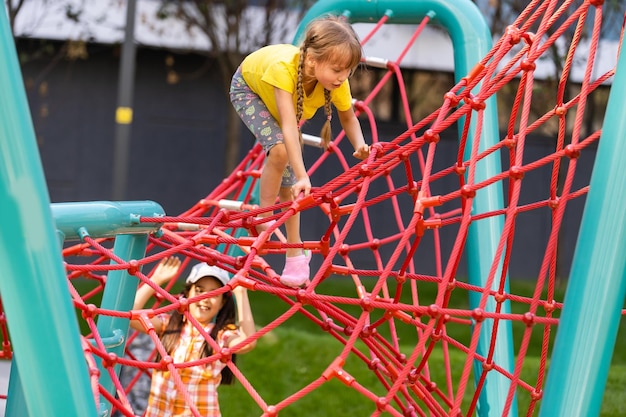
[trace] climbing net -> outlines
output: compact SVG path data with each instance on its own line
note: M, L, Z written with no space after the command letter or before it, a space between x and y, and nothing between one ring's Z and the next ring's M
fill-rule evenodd
M222 267L234 276L228 287L244 286L249 290L254 312L255 294L264 294L284 307L279 315L263 323L248 341L262 342L288 320L300 315L315 325L311 331L337 345L337 354L322 365L323 371L278 401L268 401L264 385L248 378L245 372L231 360L234 351L222 350L200 361L206 365L219 360L227 364L256 406L257 415L274 416L328 384L359 393L371 406L371 415L415 416L474 415L490 375L496 375L509 383L502 416L518 405L529 416L538 408L554 331L562 305L557 289L559 247L567 230L566 209L586 196L589 176L576 170L582 157L591 162L600 131L584 132L586 106L614 74L614 69L597 75L594 65L602 19L602 2L533 1L467 76L448 89L441 105L421 120L414 123L400 67L410 45L396 58L366 58L364 64L385 73L368 96L354 103L365 130L371 132L372 153L365 162L353 162L343 132L307 166L314 187L309 197L271 207L271 214L255 205L255 192L265 155L256 145L227 179L191 208L177 216L142 218L141 222L161 224L159 232L150 236L145 258L125 261L114 254L111 239L84 238L80 244L64 249L72 298L90 332L83 345L91 367L95 393L104 397L121 416L142 414L127 398L137 381L159 367L174 371L199 364L154 362L154 353L142 358L130 349L124 358L109 353L95 321L103 317L134 317L178 310L187 314L187 300L179 298L172 284L156 290L155 303L145 310L120 312L97 306L109 272L126 269L143 285L147 285L155 264L172 254L183 260L182 276L188 264L203 261ZM540 213L544 232L531 244L543 253L529 291L516 293L507 280L520 225L529 213ZM479 281L466 279L462 261L471 256L465 246L472 229L480 222L499 225L488 268ZM382 137L370 106L386 83L397 83L407 130L388 140ZM314 254L310 282L300 290L283 286L275 269L281 269L285 248L302 246ZM537 114L536 65L556 47L565 52L562 69L548 94L543 83L541 100L550 109ZM485 144L487 115L495 104L495 94L508 89L513 98L498 110L506 110L504 134L492 144ZM509 365L499 362L498 345L502 339L494 325L516 329L514 362ZM300 212L305 240L301 245L287 244L281 232L286 219ZM476 204L482 196L494 189L504 190L501 207ZM114 385L115 395L102 388L95 363L99 361ZM574 60L586 57L582 82L571 81ZM362 40L366 45L389 19L385 15ZM482 167L495 157L503 170L485 175ZM343 282L349 290L340 295L329 292L332 282ZM361 367L375 376L375 383L355 377ZM546 151L540 155L527 153L533 139ZM117 372L121 364L134 377L122 383ZM291 364L303 367L309 360L294 353ZM153 330L146 344L164 349ZM319 147L319 138L305 134L305 144ZM430 19L426 17L410 39L413 43ZM271 221L258 237L253 232L260 223ZM88 292L77 284L86 280L94 284ZM530 139L553 131L550 138ZM486 348L479 335L487 335ZM590 37L581 34L591 26Z

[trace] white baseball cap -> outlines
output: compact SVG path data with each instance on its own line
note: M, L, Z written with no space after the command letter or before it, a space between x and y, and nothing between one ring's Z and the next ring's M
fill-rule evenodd
M193 284L203 277L213 277L217 279L224 285L228 283L230 279L228 272L216 266L212 266L205 263L199 263L194 266L191 271L189 275L186 279L186 283Z

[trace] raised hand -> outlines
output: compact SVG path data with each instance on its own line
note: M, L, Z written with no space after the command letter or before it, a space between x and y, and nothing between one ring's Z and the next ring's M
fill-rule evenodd
M178 270L180 269L181 263L180 259L174 256L170 256L172 257L163 258L159 263L155 269L151 277L152 281L160 286L168 282L172 279L177 276Z

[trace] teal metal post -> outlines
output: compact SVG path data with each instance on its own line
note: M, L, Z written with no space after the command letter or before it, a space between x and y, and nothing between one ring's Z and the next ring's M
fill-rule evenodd
M141 217L161 217L165 215L163 208L157 203L150 201L130 201L124 202L95 201L91 202L51 203L51 208L57 230L62 236L64 241L81 239L86 231L90 237L95 238L113 237L122 234L147 234L155 232L160 227L160 223L140 223Z
M540 411L540 417L578 417L599 416L607 378L626 294L626 220L623 204L626 200L626 176L624 172L624 156L626 152L626 107L623 102L626 89L626 55L622 49L613 82L605 116L578 238L568 285L558 329Z
M17 362L13 361L11 365L9 380L10 383L8 388L6 405L5 410L5 414L7 417L24 415L27 409L27 405L24 390L23 384L20 377Z
M135 201L121 202L97 201L96 202L56 203L51 205L58 233L63 239L70 240L80 239L86 236L97 238L116 236L114 252L119 258L128 261L144 257L147 245L148 234L158 231L160 223L140 223L141 217L160 217L165 215L163 207L151 201ZM106 310L127 311L132 308L137 287L139 281L125 270L115 270L108 274L101 305ZM108 352L115 354L119 357L123 357L130 320L111 316L99 316L97 324L98 332L102 337ZM96 359L100 369L100 385L115 396L114 385L101 360ZM110 403L103 399L100 411L105 413L111 410ZM117 365L115 369L118 374L121 366Z
M83 417L96 416L96 406L90 385L88 370L80 343L79 327L69 293L61 256L61 249L54 229L45 180L13 39L5 10L0 13L0 154L3 160L0 164L0 205L2 212L0 219L0 288L14 351L13 365L19 373L17 389L9 382L9 392L16 395L17 406L12 403L13 397L7 399L7 416L68 417Z
M302 38L305 27L314 18L324 14L346 14L351 23L373 23L388 15L390 24L418 24L426 15L433 16L432 23L441 25L448 31L454 48L455 79L460 82L490 50L492 46L490 31L482 15L474 3L469 0L377 0L321 0L314 4L304 17L295 36L295 43ZM471 224L467 240L469 282L474 285L485 287L503 228L503 218L492 218ZM478 405L478 416L501 416L511 382L499 373L491 372L487 377ZM514 368L514 353L511 322L507 321L499 324L496 347L493 358L494 362L511 372ZM499 137L496 99L494 95L485 101L484 124L479 152L498 143ZM472 210L477 213L491 212L503 208L503 192L500 184L495 184L477 193ZM475 179L477 183L501 173L499 154L494 154L481 162L476 168ZM484 320L479 339L478 354L487 356L493 331L493 320ZM481 295L472 295L470 299L470 309L478 307ZM473 143L476 122L474 118L469 131L468 143ZM489 300L485 311L495 311L495 300ZM513 401L509 416L517 416L517 402ZM507 300L500 311L504 314L510 313L510 304ZM477 378L483 370L477 361L474 367ZM498 260L499 266L495 276L500 276L502 269L502 260ZM471 149L467 149L465 157L469 157ZM496 282L492 289L497 289ZM504 291L508 291L508 283Z
M132 309L138 284L138 279L130 274L127 270L118 270L109 272L104 290L101 308L119 311L128 311ZM107 351L118 356L123 358L129 326L129 319L109 316L99 316L97 324L98 331L101 336L109 340ZM140 259L144 257L147 244L147 234L141 235L120 235L115 238L114 253L120 258L126 260ZM97 360L100 370L100 383L104 389L115 395L114 385L107 371L102 365L101 360ZM120 365L116 364L115 371L119 376ZM111 409L109 402L102 398L103 402Z

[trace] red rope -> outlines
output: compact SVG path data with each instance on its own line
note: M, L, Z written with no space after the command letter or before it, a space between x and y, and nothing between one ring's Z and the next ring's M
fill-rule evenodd
M442 106L415 124L401 68L403 59L430 19L423 19L398 57L389 60L373 90L354 107L371 134L372 153L367 160L358 163L342 152L343 131L309 168L312 180L327 167L337 168L337 175L313 189L310 198L274 205L269 218L258 219L269 212L249 202L263 166L264 154L256 144L231 174L211 192L179 216L147 217L139 221L161 225L160 230L151 236L145 258L133 260L120 259L112 250L112 240L85 237L81 243L64 249L69 288L74 303L91 333L92 342L85 354L99 359L114 385L115 395L98 387L97 391L125 416L133 416L126 393L139 380L139 372L125 388L114 371L118 364L146 373L153 369L169 369L186 401L190 400L178 369L224 361L266 417L274 416L335 378L372 405L372 415L415 416L474 415L488 375L496 372L511 382L503 414L507 416L517 393L526 392L531 399L526 413L531 416L540 399L551 347L550 340L563 302L556 298L558 244L563 241L567 203L586 195L589 186L575 183L579 156L597 144L601 131L582 133L587 100L615 73L613 69L592 79L602 20L602 8L586 2L574 8L574 1L532 1L486 56L443 97ZM110 357L95 324L95 317L149 317L179 309L193 323L184 303L167 288L159 288L148 279L157 261L173 254L184 259L184 263L204 261L219 265L235 276L228 289L242 284L252 291L267 293L286 309L242 343L261 342L295 315L302 315L343 348L322 373L273 404L264 388L248 378L198 325L216 353L201 360L179 364L138 360L132 353L122 358ZM511 294L506 279L519 232L518 217L537 212L546 215L547 241L539 242L545 253L531 294ZM459 275L470 227L488 218L501 218L503 226L484 288L464 282ZM157 303L142 311L116 311L95 304L110 271L127 271L142 284L154 288ZM266 254L282 254L288 247L310 248L322 265L312 271L311 283L303 289L284 288ZM554 108L537 115L536 65L564 38L568 45L554 95ZM372 104L392 81L399 91L406 130L392 139L381 138ZM481 143L487 107L505 86L517 88L506 112L504 139L488 147ZM523 323L512 371L496 361L498 323ZM583 28L591 6L595 13L580 92L568 93L576 57L582 52ZM503 208L487 212L473 212L473 201L489 186L507 189ZM304 231L315 238L300 244L287 244L279 232L289 217L302 212ZM555 140L544 144L550 149L544 156L528 159L529 135L553 125ZM351 296L324 294L319 289L331 275L344 276L355 286ZM347 361L360 363L370 369L381 383L373 390L346 370ZM524 381L521 372L538 333L541 341L538 374ZM502 155L509 166L487 178L476 178L477 167L488 159ZM531 201L524 195L526 180L537 172L549 172L549 178L535 187L545 187L542 196ZM460 121L460 138L454 154L446 156L439 138ZM4 314L0 318L3 347L0 359L9 359L12 353ZM476 309L451 307L454 299L471 295L480 301ZM479 336L487 319L492 329L486 352L478 353ZM305 223L309 211L321 210L329 221L321 226ZM268 232L256 237L248 235L261 221L275 220ZM369 42L390 19L385 14L362 41ZM168 355L153 328L148 334L162 358ZM94 285L82 294L74 287L80 277ZM401 340L398 333L408 327L414 332L414 341ZM442 248L443 234L455 236L450 248ZM434 369L444 369L446 378L435 381ZM435 300L427 300L425 288L436 289ZM451 369L457 357L463 358L463 368ZM356 229L361 229L367 240L357 239ZM238 211L232 208L236 198L242 202ZM506 302L515 313L503 313ZM421 260L426 249L433 259ZM387 214L383 219L375 215L382 210ZM189 403L194 416L199 412ZM188 301L194 302L215 292Z

